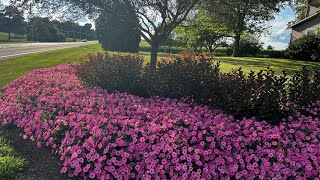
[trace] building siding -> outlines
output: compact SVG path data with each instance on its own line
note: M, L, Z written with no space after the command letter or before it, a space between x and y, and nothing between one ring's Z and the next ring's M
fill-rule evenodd
M308 3L311 5L315 6L320 5L320 0L310 0Z
M319 10L320 9L314 6L309 6L308 13L307 12L307 17L308 17L318 12Z
M295 40L296 39L300 38L305 35L306 35L309 28L313 28L320 29L320 16L318 16L305 22L295 26L295 27L292 28L292 32L291 41Z

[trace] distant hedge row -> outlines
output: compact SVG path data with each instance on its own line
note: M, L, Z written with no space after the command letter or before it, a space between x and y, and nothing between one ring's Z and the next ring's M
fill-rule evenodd
M158 50L158 52L162 52L167 53L171 52L173 54L177 54L182 51L186 49L185 48L175 47L161 46ZM146 52L151 52L151 46L143 46L141 47L140 45L139 50L139 51Z
M246 43L240 44L240 56L247 57L271 58L280 58L296 60L307 61L320 62L320 36L314 36L308 35L296 40L291 43L287 49L283 51L281 50L267 50L261 49L261 45ZM223 47L215 49L214 53L215 56L231 56L233 52L233 47ZM182 51L186 50L185 48L175 47L161 46L158 52L163 52L168 53L177 54ZM144 47L140 47L140 51L151 52L151 47L145 46ZM200 50L206 52L206 49L205 49Z
M250 55L246 54L245 56L259 57L264 58L285 58L284 53L285 55L284 51L276 50L260 50L258 54L256 55ZM173 54L177 54L187 49L179 47L174 47L162 46L159 48L159 52L169 53L170 52ZM214 53L215 56L231 56L232 54L232 49L230 48L224 47L226 48L217 48ZM139 50L143 52L151 52L151 47L149 47L144 46L139 48ZM207 52L205 51L207 50L203 49L204 52Z
M260 49L256 55L254 55L246 54L242 56L251 57L268 58L285 58L285 51L279 50L266 50L262 49L261 51ZM232 49L228 48L219 48L215 50L215 56L231 56L232 54Z

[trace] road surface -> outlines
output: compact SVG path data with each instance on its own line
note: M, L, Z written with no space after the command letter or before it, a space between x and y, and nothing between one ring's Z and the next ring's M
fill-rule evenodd
M31 54L41 52L49 51L53 50L69 48L82 46L85 45L93 44L98 43L95 41L92 41L88 42L77 42L57 43L29 43L9 44L0 44L0 62L25 56Z

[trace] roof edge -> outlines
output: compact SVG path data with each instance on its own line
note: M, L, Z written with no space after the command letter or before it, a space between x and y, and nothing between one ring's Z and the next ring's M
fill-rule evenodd
M320 15L320 12L318 12L306 18L296 22L291 25L288 26L291 28L292 28L304 22L317 16Z

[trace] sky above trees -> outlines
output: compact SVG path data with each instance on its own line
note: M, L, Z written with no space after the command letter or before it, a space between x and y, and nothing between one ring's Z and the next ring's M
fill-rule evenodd
M287 7L275 16L275 19L267 23L271 26L272 26L270 30L270 34L266 34L262 37L261 41L264 42L264 47L265 49L269 45L273 46L276 50L283 50L287 48L290 41L291 31L291 29L287 27L288 22L294 21L295 19L295 14L293 10L290 6L287 6Z

